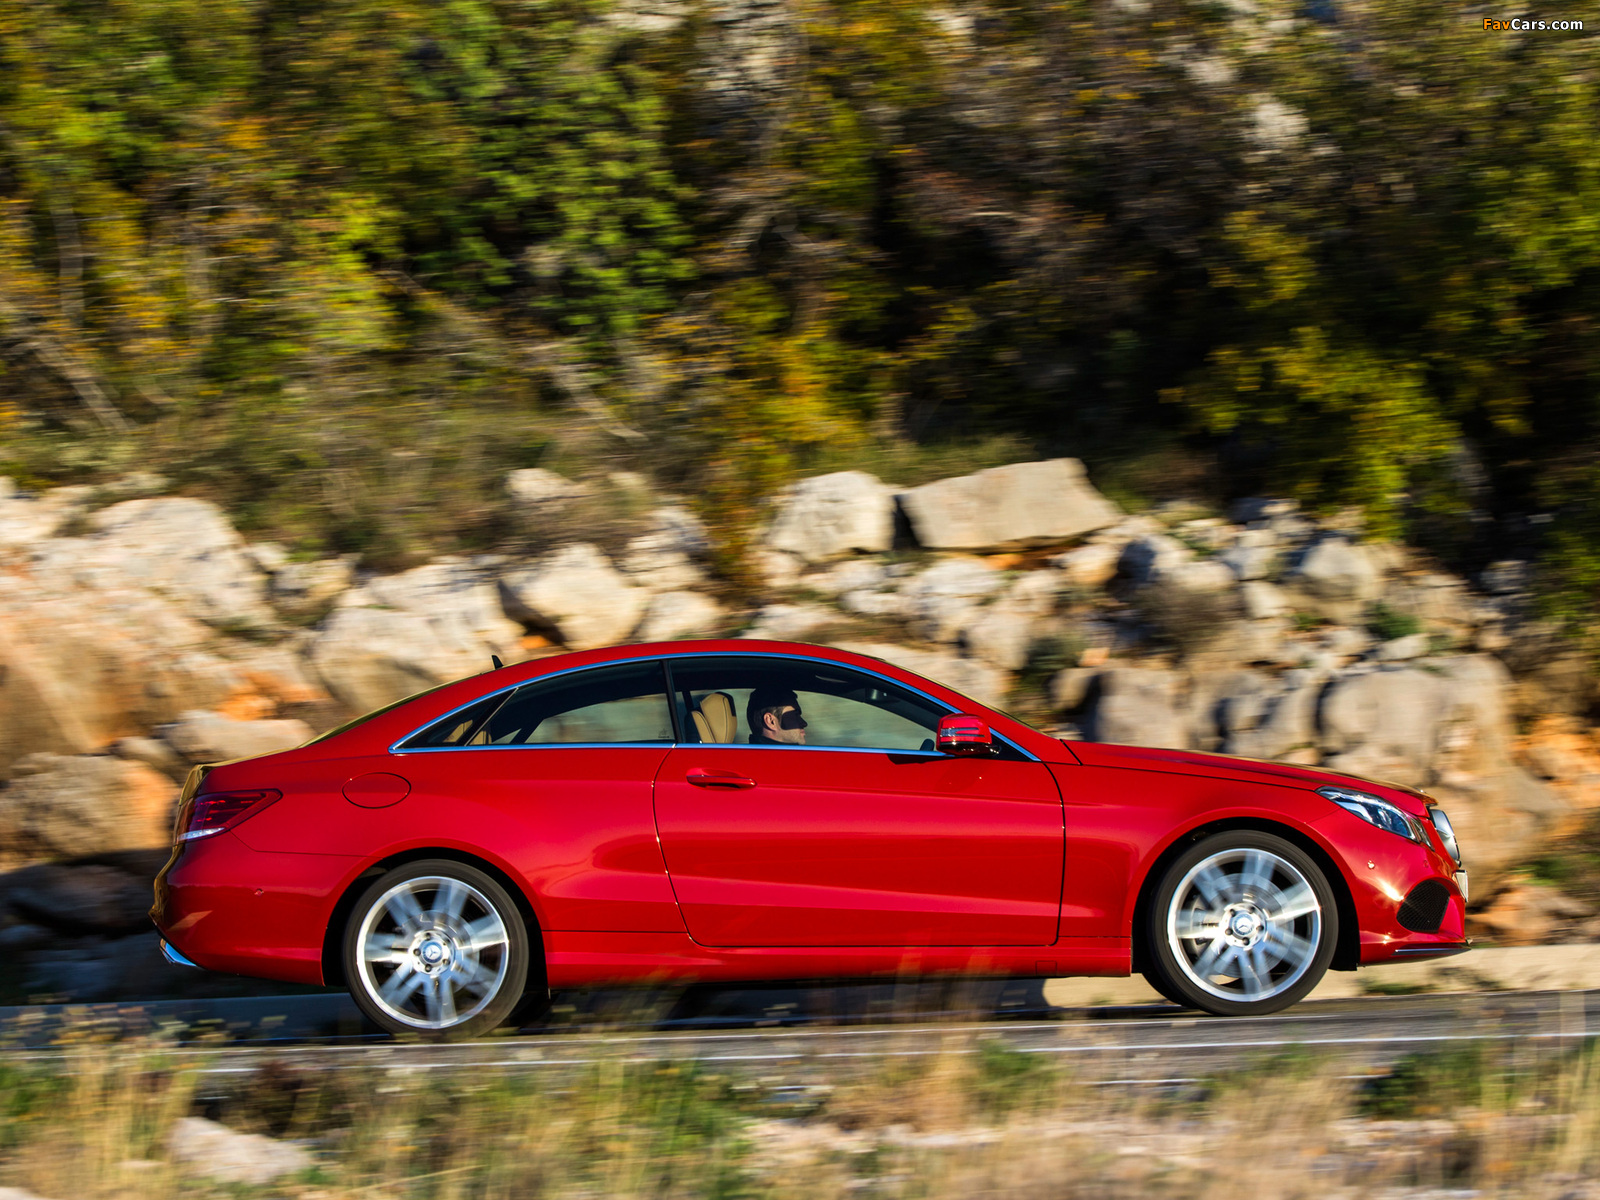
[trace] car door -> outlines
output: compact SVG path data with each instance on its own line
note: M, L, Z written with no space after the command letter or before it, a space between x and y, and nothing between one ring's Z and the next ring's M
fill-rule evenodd
M669 661L680 725L688 739L666 757L656 778L655 813L665 861L686 926L696 942L713 947L1046 945L1057 937L1063 858L1062 804L1050 770L1008 745L993 757L949 757L933 751L934 728L948 708L886 678L821 660L777 656L728 655ZM792 692L807 725L804 746L751 740L751 695ZM731 708L737 719L732 729L721 716Z
M537 899L547 931L677 931L684 927L660 855L651 801L653 780L674 739L663 668L659 660L632 660L539 677L436 720L400 745L398 759L423 804L412 803L365 813L397 835L455 841L479 839L523 875Z

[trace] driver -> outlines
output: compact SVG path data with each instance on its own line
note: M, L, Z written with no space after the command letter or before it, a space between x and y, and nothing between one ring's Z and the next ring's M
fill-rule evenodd
M758 687L751 692L747 704L747 722L751 731L750 744L805 745L807 723L802 717L797 696L793 690L774 687Z

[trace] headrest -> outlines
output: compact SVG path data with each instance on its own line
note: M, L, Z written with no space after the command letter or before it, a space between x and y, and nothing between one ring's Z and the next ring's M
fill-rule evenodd
M737 731L737 722L732 698L725 693L715 692L706 696L700 701L697 709L691 714L702 743L728 743L734 741Z

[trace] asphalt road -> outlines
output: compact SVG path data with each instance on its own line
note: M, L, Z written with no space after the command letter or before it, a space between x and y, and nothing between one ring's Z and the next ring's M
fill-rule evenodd
M274 1061L308 1071L374 1070L403 1072L574 1071L599 1061L692 1061L711 1071L799 1080L869 1069L884 1059L976 1052L981 1039L994 1038L1020 1052L1061 1056L1087 1085L1182 1083L1303 1050L1337 1056L1353 1075L1379 1072L1403 1056L1457 1042L1489 1043L1525 1057L1558 1053L1600 1034L1600 991L1476 993L1307 1002L1272 1017L1220 1019L1161 1005L1056 1010L1027 1004L1028 992L994 986L985 1004L933 1007L926 992L899 993L899 1009L875 1008L883 988L712 992L651 1011L589 1013L587 1025L568 1010L566 1023L464 1044L439 1045L393 1041L347 1022L342 1034L313 1033L304 1018L313 1007L337 1015L342 998L331 995L213 1003L260 1006L253 1028L234 1022L234 1041L186 1042L175 1053L195 1055L207 1073L238 1076ZM49 1043L62 1024L113 1021L117 1005L97 1010L38 1014L18 1027L15 1009L0 1013L0 1054L9 1061L63 1061L99 1050ZM222 1030L230 1024L225 1013L200 1027Z

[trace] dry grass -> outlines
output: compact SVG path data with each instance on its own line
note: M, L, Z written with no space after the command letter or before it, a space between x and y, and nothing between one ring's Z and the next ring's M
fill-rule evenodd
M281 1061L248 1075L202 1074L203 1061L156 1045L107 1045L54 1065L0 1069L0 1183L59 1200L142 1200L173 1196L355 1198L717 1197L757 1200L971 1197L1066 1200L1151 1196L1202 1199L1463 1195L1544 1198L1600 1196L1600 1059L1589 1053L1536 1065L1456 1049L1408 1061L1373 1087L1334 1060L1290 1055L1180 1090L1091 1086L1051 1056L1020 1053L996 1041L953 1032L928 1056L795 1064L781 1078L717 1074L685 1064L614 1060L553 1072L304 1072ZM240 1129L300 1141L314 1149L319 1166L263 1189L209 1181L170 1162L165 1143L173 1121L194 1112Z

